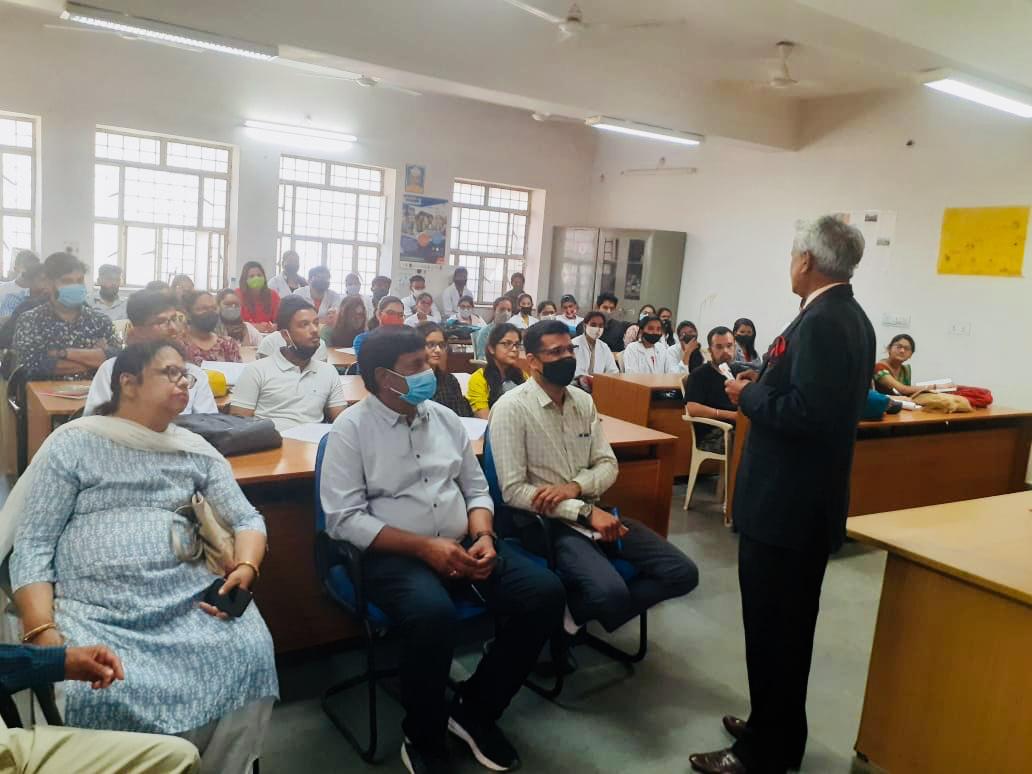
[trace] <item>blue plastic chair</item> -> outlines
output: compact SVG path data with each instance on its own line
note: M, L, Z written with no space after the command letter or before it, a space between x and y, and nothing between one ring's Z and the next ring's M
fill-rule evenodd
M377 668L376 644L390 633L391 621L385 612L366 598L362 569L362 552L355 546L345 541L334 540L325 532L326 521L320 495L322 466L329 433L319 443L315 467L315 556L317 575L330 598L362 623L365 657L364 669L360 674L327 688L322 695L321 704L324 712L366 762L375 763L378 736L377 713L377 682L398 675L398 668ZM368 687L368 742L363 744L340 716L335 713L330 705L330 699L343 692L364 684ZM489 610L481 604L459 598L453 598L459 622L468 621L486 614Z
M541 566L545 566L562 577L556 566L552 536L553 525L551 520L538 514L511 508L505 505L500 487L488 430L485 434L482 464L496 512L496 528L506 533L514 515L535 526L540 536L544 555L532 552L517 538L510 536L504 538L513 548ZM621 663L629 665L642 661L647 653L647 610L639 615L639 643L636 652L629 653L590 633L584 626L574 640L574 644L583 643ZM559 672L552 687L545 687L529 680L525 683L533 690L548 699L555 699L562 693L564 677ZM614 558L609 561L627 584L639 574L633 565L624 559ZM558 650L558 643L554 639L551 648L554 657Z

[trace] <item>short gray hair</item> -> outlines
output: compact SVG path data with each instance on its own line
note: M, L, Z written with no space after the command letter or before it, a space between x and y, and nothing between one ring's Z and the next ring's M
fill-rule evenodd
M865 239L859 229L844 222L833 216L827 215L806 223L799 229L794 242L793 251L800 254L806 252L813 256L817 270L835 280L844 281L851 278L864 253Z

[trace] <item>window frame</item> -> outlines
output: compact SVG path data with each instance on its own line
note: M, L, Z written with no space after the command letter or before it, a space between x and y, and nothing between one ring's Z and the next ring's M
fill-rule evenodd
M0 110L0 119L30 123L32 143L30 149L14 145L0 144L0 177L3 173L3 156L10 154L28 157L30 167L29 209L22 209L4 206L2 191L2 179L0 179L0 249L4 243L4 218L9 217L27 217L29 221L29 246L12 246L10 254L0 255L0 278L8 276L13 270L14 257L18 250L26 249L39 253L39 211L39 173L38 156L40 137L40 119L36 116Z
M497 296L484 294L484 259L503 260L503 293L507 290L509 277L516 271L525 273L527 265L531 215L533 203L533 190L519 186L488 182L456 177L453 182L449 230L448 265L466 267L470 275L470 285L474 290L474 300L479 305L491 305ZM506 232L506 252L461 250L459 246L461 230L459 213L460 209L466 209L502 213L508 216L524 216L524 225L522 237L522 253L510 252L513 234L511 226ZM527 195L527 208L522 210L490 205L491 188L522 193ZM483 204L472 204L457 201L456 188L460 185L476 185L484 188Z
M130 228L154 229L155 233L153 274L155 280L171 281L171 277L162 277L163 249L166 229L193 231L206 238L208 258L207 276L201 282L191 271L190 275L198 289L216 291L227 286L229 246L232 234L231 225L234 160L234 147L226 144L171 135L102 125L97 125L94 130L94 197L92 219L94 228L93 243L95 249L97 224L117 226L117 264L122 271L123 287L139 289L142 285L128 285L128 233ZM126 171L130 168L197 176L198 183L197 223L196 227L125 219ZM97 157L96 142L99 132L159 142L158 164ZM171 165L168 161L168 143L205 147L227 152L227 169L222 172ZM118 211L116 217L97 216L96 170L98 166L113 166L118 168ZM225 222L222 228L204 226L204 182L206 178L223 179L226 184ZM213 262L212 249L212 235L222 235L222 245ZM106 255L103 259L93 254L93 273L100 265L111 261Z

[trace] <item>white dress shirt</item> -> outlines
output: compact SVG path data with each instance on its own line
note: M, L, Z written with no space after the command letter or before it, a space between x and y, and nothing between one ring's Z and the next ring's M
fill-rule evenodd
M458 305L460 298L464 296L472 299L473 295L468 285L464 287L461 296L455 285L452 283L442 292L440 300L441 301L440 310L445 319L457 313Z
M468 511L481 507L493 512L493 504L482 469L474 454L467 432L458 417L449 409L431 401L421 402L411 423L371 395L342 414L334 423L327 442L320 483L320 496L326 516L326 530L332 538L347 541L365 551L386 525L426 537L442 537L458 541L467 535L469 527Z
M330 313L338 310L342 299L340 294L331 289L327 289L317 309L319 321L324 321ZM315 302L312 296L311 285L296 289L293 294L291 294L305 299L315 306Z
M271 356L274 353L278 351L287 344L280 331L273 331L262 339L256 350L256 358L262 358ZM327 361L327 348L324 341L320 338L320 344L313 356L313 360L323 361Z
M609 346L599 338L595 340L594 353L594 365L591 364L592 354L591 344L583 334L572 339L572 344L576 346L575 354L577 362L575 377L584 375L605 374L619 374L619 368Z
M232 406L253 410L256 417L271 419L279 432L302 424L323 422L327 408L343 407L347 403L336 368L330 364L312 359L302 369L288 360L278 350L270 356L247 364L232 391Z
M414 313L407 317L404 322L407 326L415 327L422 322L429 321L440 323L440 318L432 312L428 317L427 320L420 320L417 314Z
M417 298L416 294L410 294L403 298L402 301L406 317L413 316L416 312L416 308ZM442 318L436 302L432 302L431 309L431 314L437 322ZM424 290L419 293L421 295Z
M528 316L525 320L521 313L517 311L510 319L509 322L519 329L526 329L537 322L538 322L538 319L532 316Z
M268 287L279 295L281 299L293 293L284 274L281 272L272 277L268 282ZM305 285L303 278L297 277L301 283L297 288L298 290Z
M186 370L196 378L196 383L188 392L188 404L180 414L212 414L219 413L208 379L207 372L192 363L186 362ZM111 382L115 358L109 358L98 369L91 383L84 408L84 415L92 415L98 407L112 398Z
M657 344L647 349L641 341L634 341L626 347L623 354L623 367L625 373L658 374L677 373L671 369L666 347Z

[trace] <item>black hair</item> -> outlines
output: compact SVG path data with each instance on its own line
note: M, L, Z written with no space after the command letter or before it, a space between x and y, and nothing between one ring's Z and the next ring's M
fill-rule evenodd
M905 340L910 342L912 354L916 352L916 345L913 337L908 334L902 333L904 334L897 334L891 339L887 348L890 349L896 343L901 340Z
M503 302L509 302L511 308L512 304L512 299L507 296L500 296L493 301L492 307L493 311L496 311L499 305Z
M296 313L302 310L307 309L316 312L315 308L311 303L301 296L289 295L284 298L279 307L276 320L277 330L287 330Z
M416 274L409 278L409 284L410 288L417 280L425 283L425 277L420 274Z
M313 275L324 272L328 275L331 275L331 271L327 266L323 265L317 265L310 268L307 274L309 281L311 281Z
M431 293L425 291L421 291L416 297L416 302L421 301L425 298L429 298L433 303L433 297Z
M93 413L103 416L109 416L118 410L122 396L120 376L127 373L135 377L140 377L144 369L162 349L171 348L183 357L183 352L177 344L168 340L155 340L130 345L121 351L115 359L112 370L111 383L111 399L97 407Z
M542 337L548 335L571 335L568 326L560 320L544 320L536 323L527 328L524 334L524 348L527 354L532 354L536 355L539 351Z
M42 265L39 257L32 251L28 249L20 249L15 255L12 265L16 267L20 265L24 271L33 266Z
M641 342L647 324L654 321L659 322L662 328L662 322L658 316L647 316L639 320L638 325L638 331L637 340Z
M119 266L112 264L103 264L97 268L97 275L98 281L101 276L117 276L121 277L122 273L121 269Z
M21 277L23 282L34 283L46 275L43 265L38 262L23 270Z
M531 300L531 304L533 307L533 298L531 294L525 292L521 292L517 297L517 306L525 297Z
M176 305L174 298L166 291L154 290L144 290L131 294L128 298L126 304L126 316L134 326L143 326L150 317L169 309L174 309Z
M388 295L380 299L377 306L377 313L381 312L389 305L393 303L401 305L404 310L404 305L402 301L398 296Z
M389 287L392 283L392 278L385 275L377 275L370 281L370 286L375 283L381 283L386 282Z
M445 335L442 327L437 323L431 320L427 320L417 324L414 329L424 337L424 339L434 332L439 332Z
M639 310L639 315L647 308L653 309L653 315L650 316L658 317L658 313L655 306L650 303L646 303L641 306Z
M455 268L452 275L454 280L455 274L462 272L468 276L468 268L464 266L460 265Z
M675 331L679 333L683 327L690 327L698 331L698 327L691 321L687 320L683 320L676 325Z
M147 291L169 291L170 287L168 283L162 280L152 280L145 285L144 290Z
M559 307L552 301L548 300L544 300L539 303L537 307L537 311L539 316L542 314L542 310L547 306L552 306L557 312Z
M673 346L677 341L675 334L675 330L672 323L673 314L671 309L667 307L660 307L657 311L656 316L660 316L664 312L671 312L671 318L665 321L660 317L664 333L663 338L668 346Z
M743 325L747 325L753 329L754 339L755 343L756 329L755 324L749 318L739 318L734 323L731 330L737 341L737 330ZM751 350L743 352L748 360L753 360L758 356L754 345L748 349ZM744 351L746 348L742 347Z
M725 326L716 326L707 333L707 345L711 347L712 345L712 339L716 336L720 336L728 334L733 334L733 331L729 328Z
M510 277L510 283L513 278L518 277L525 280L525 276L522 272L516 271L518 272L513 272Z
M560 306L569 302L576 304L578 303L575 297L571 294L566 294L561 297L560 302Z
M384 368L393 370L400 356L425 349L425 337L410 326L391 326L378 328L367 335L363 341L358 358L359 369L363 382L370 394L376 395L379 391L375 376L378 368Z
M519 368L512 366L507 366L503 374L502 367L491 352L507 334L515 332L518 337L522 338L521 330L511 323L504 323L493 326L489 335L485 347L485 359L487 363L483 370L489 389L488 403L490 408L501 397L503 384L507 379L521 385L526 379Z
M199 298L204 295L212 295L209 291L203 290L194 290L186 293L183 298L182 302L184 311L189 315L192 308Z
M186 274L181 273L174 276L170 282L170 286L173 287L181 280L188 280L193 288L195 285L193 278Z
M596 299L596 307L600 307L604 302L610 302L615 305L619 305L619 298L614 294L610 292L601 292Z
M607 319L606 314L598 310L593 310L586 313L583 319L582 325L586 327L592 319L599 318L602 322L602 327L604 327Z
M257 307L253 302L250 293L252 292L246 283L246 278L249 271L253 269L259 269L266 282L258 292L260 302L266 314L272 314L272 292L268 286L268 280L267 275L261 263L257 261L247 261L241 268L239 279L239 295L243 309L254 315L257 311Z
M43 264L45 273L48 279L54 281L65 275L78 271L83 271L85 274L85 266L80 260L70 253L62 251L53 253L47 257Z

